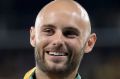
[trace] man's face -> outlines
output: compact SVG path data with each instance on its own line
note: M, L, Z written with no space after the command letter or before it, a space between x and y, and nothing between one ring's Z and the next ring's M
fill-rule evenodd
M87 40L86 31L85 29L86 25L82 19L81 20L77 18L75 14L68 13L62 12L52 12L54 13L50 13L47 15L38 19L41 21L37 21L36 27L33 29L32 28L32 32L34 30L35 34L33 40L34 38L35 55L37 66L42 70L46 72L59 72L72 71L79 67L80 62L83 56L83 53L85 45Z

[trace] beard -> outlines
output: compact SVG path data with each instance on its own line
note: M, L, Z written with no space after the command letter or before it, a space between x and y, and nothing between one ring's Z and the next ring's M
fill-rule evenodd
M35 48L35 57L36 65L39 69L40 70L45 73L48 74L53 74L57 76L67 76L74 71L79 68L79 65L82 59L83 55L83 48L80 49L79 54L80 55L75 55L73 54L75 50L73 50L69 47L66 49L69 49L68 52L71 52L69 56L68 55L68 60L65 62L63 67L59 67L53 66L54 67L48 66L50 65L46 62L45 57L45 51L44 50L40 50L40 48L36 47Z

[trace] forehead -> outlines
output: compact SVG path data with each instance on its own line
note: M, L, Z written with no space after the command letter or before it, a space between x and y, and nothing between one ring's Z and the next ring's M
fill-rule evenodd
M55 12L50 12L47 14L45 14L41 16L39 16L36 22L36 26L41 27L45 25L52 25L61 27L65 26L63 27L69 27L67 26L73 27L79 29L85 29L87 25L88 27L88 24L75 12L61 11L53 11Z

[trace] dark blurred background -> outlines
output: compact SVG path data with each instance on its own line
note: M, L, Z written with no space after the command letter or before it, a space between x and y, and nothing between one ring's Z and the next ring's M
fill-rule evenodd
M34 25L37 14L42 7L46 4L52 0L0 0L0 79L22 79L23 75L30 69L34 67L34 50L29 43L29 30L30 26ZM85 55L80 67L79 71L82 77L82 79L120 79L120 28L120 0L75 0L78 2L88 11L91 21L93 30L91 31L96 32L97 36L97 42L92 52L90 53Z

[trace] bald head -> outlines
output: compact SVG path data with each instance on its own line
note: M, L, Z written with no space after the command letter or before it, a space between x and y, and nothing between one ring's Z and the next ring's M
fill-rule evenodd
M82 27L84 24L85 27L84 28L89 32L87 33L91 33L91 27L89 17L85 9L79 4L73 0L57 0L53 1L46 5L38 14L37 18L36 19L35 26L41 26L39 25L43 24L43 20L46 19L46 21L47 21L46 17L47 18L50 16L52 16L56 14L65 14L70 16L71 18L69 19L74 18L75 18L79 20L81 22L79 22L81 25ZM51 19L52 21L52 18Z

